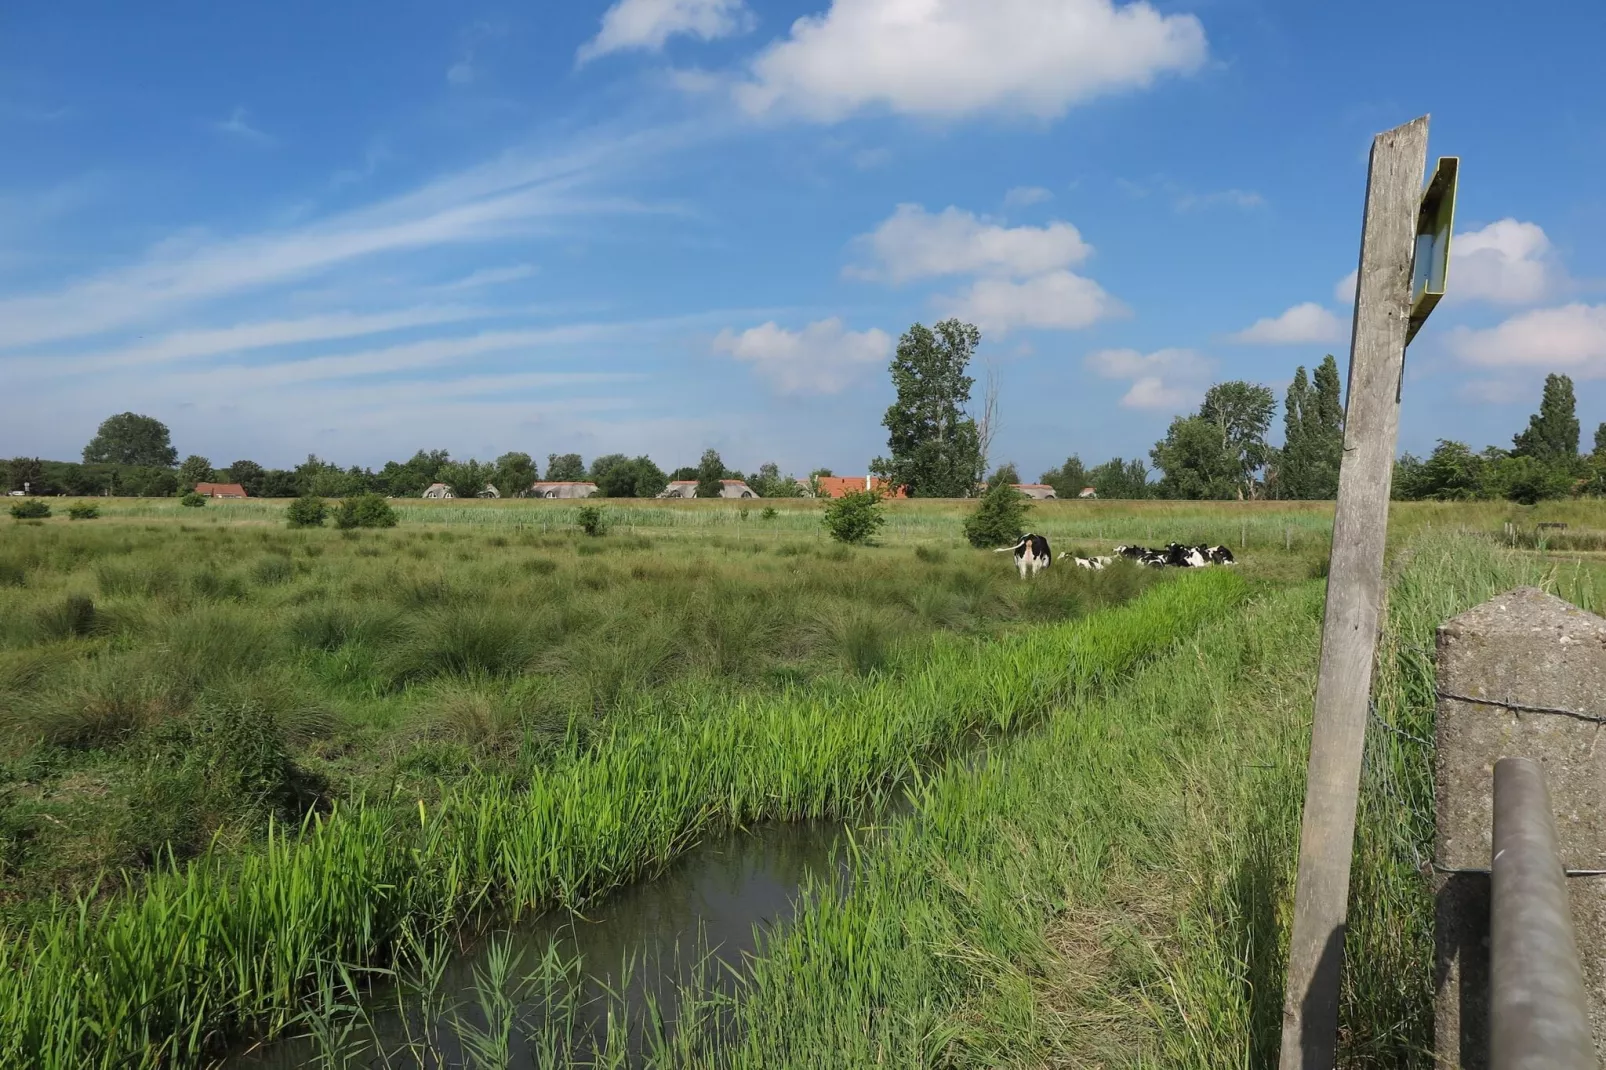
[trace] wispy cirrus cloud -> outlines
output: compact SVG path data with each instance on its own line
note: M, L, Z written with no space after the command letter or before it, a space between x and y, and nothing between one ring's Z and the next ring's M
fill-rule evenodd
M155 322L207 301L299 283L346 264L381 255L397 256L446 247L474 245L536 235L568 225L577 220L653 210L633 199L598 194L610 175L684 135L684 130L663 130L583 142L543 154L516 152L428 183L411 192L297 226L228 238L182 238L160 244L132 263L69 282L52 290L0 297L0 351L84 337Z
M250 123L247 119L246 109L242 106L236 106L228 118L211 124L215 131L239 141L266 147L276 143L276 139Z

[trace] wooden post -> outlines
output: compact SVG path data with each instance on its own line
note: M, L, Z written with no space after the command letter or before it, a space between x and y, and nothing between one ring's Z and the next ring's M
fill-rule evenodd
M1425 169L1428 120L1425 116L1375 137L1371 153L1347 389L1345 438L1335 516L1298 867L1294 920L1287 967L1280 1070L1330 1070L1335 1064L1340 984L1355 823L1374 655L1384 591L1383 565L1392 472L1398 425L1398 395L1410 309L1415 232Z

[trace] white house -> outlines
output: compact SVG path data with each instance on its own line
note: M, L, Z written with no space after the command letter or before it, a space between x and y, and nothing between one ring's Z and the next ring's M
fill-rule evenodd
M1052 486L1045 484L1014 484L1015 489L1034 500L1057 500L1057 494Z
M443 483L437 482L431 484L422 494L422 498L436 500L456 498L452 487Z
M695 498L698 484L697 480L674 480L656 497L663 498L679 498L686 499ZM742 480L721 480L721 498L734 499L752 499L760 497Z
M1096 489L1090 486L1082 488L1078 495L1079 499L1097 499Z

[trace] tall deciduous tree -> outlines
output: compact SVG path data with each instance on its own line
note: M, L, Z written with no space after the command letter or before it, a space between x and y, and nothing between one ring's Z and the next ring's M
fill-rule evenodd
M250 497L262 496L262 485L265 474L264 468L255 462L245 458L231 463L226 471L229 480L239 484Z
M1513 455L1531 457L1541 462L1571 464L1577 459L1580 427L1576 414L1576 402L1572 380L1566 375L1551 374L1546 376L1539 413L1530 417L1528 428L1514 436Z
M213 472L210 460L204 456L196 455L191 455L185 458L179 469L179 476L181 492L186 492L193 489L197 483L211 481Z
M1308 493L1304 496L1315 499L1336 499L1339 473L1343 452L1344 430L1344 414L1339 369L1335 358L1328 353L1315 371L1311 402L1306 411L1305 440L1308 453Z
M1329 353L1315 370L1313 383L1307 379L1304 367L1299 367L1285 397L1284 410L1285 442L1276 459L1275 496L1286 499L1330 499L1335 497L1343 444L1343 414L1337 361Z
M725 476L725 469L721 458L716 450L709 448L704 451L697 469L697 480L696 496L700 498L717 498L721 496L722 488L722 481Z
M1314 408L1314 398L1304 366L1296 367L1296 372L1285 395L1284 408L1284 444L1278 455L1276 465L1275 492L1277 497L1285 499L1303 499L1309 497L1309 451L1306 439L1307 410Z
M177 450L171 445L170 433L166 425L151 417L127 412L107 418L83 451L84 463L112 463L137 466L171 468L177 463Z
M528 491L537 474L535 462L527 452L511 451L498 457L495 463L495 471L494 482L504 497L511 497Z
M1236 456L1224 448L1221 431L1215 423L1197 416L1174 418L1165 437L1150 450L1155 465L1163 474L1156 489L1162 498L1216 500L1236 498L1240 490L1241 469Z
M1151 486L1148 482L1148 469L1141 459L1126 461L1119 456L1091 470L1088 474L1088 483L1094 487L1095 493L1100 499L1143 499L1151 496Z
M1089 485L1087 472L1083 463L1077 455L1072 455L1059 468L1047 470L1040 477L1040 481L1053 487L1058 498L1063 499L1075 499L1082 489Z
M967 497L973 494L982 474L983 463L977 422L965 413L974 380L965 372L981 340L978 328L952 318L936 324L934 331L916 322L901 338L889 370L897 397L884 416L883 423L888 430L891 458L876 458L871 469L894 486L905 486L912 497Z
M1265 438L1276 404L1271 388L1242 381L1230 381L1212 386L1207 392L1197 417L1217 428L1222 450L1228 455L1235 472L1237 497L1246 499L1255 497L1258 485L1256 475L1264 466L1270 454Z
M581 455L576 453L554 454L548 455L548 464L545 480L557 482L569 482L585 480L585 468Z

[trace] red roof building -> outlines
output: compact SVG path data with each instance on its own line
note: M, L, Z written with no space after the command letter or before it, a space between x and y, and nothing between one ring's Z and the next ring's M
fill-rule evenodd
M249 496L241 485L237 483L219 483L201 482L196 484L194 491L204 497L219 499L244 499Z
M884 497L907 498L905 487L898 487L895 493L890 490L887 481L879 477L872 476L854 477L821 476L816 478L819 486L818 497L837 499L854 492L873 491L880 493ZM808 480L797 481L806 488L812 483Z

